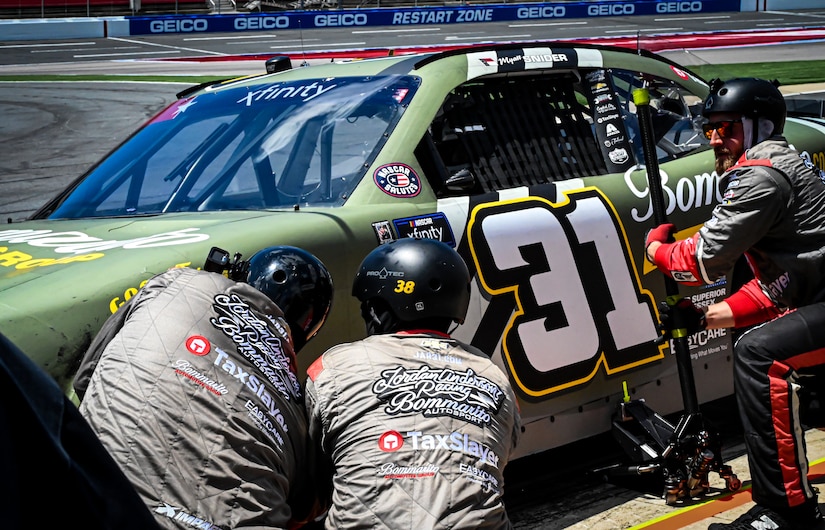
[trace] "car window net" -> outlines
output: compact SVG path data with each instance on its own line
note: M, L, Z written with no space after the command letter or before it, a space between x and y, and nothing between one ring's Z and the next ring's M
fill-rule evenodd
M593 135L589 110L578 99L572 74L561 77L492 79L457 87L443 104L441 117L434 122L432 133L435 146L450 176L463 169L470 169L484 192L603 174L607 171L602 155Z

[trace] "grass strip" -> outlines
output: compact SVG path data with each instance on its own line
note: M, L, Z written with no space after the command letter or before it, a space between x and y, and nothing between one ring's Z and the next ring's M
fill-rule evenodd
M791 85L820 82L825 82L825 60L809 60L805 61L769 62L685 66L707 80L717 77L724 79L739 77L759 77L769 79L778 79L782 85ZM9 75L0 75L0 81L118 81L141 82L173 82L195 84L223 79L228 76L190 75L126 75L104 74L13 74ZM263 64L260 72L264 73Z

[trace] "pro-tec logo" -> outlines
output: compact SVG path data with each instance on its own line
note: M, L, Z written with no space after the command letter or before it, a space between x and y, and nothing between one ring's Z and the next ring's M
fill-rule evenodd
M374 181L383 192L394 197L413 197L418 195L421 190L420 179L413 169L405 164L396 163L398 164L385 164L374 171Z
M211 348L209 341L205 337L198 335L194 335L187 338L185 345L188 351L193 354L199 356L205 356L210 352Z
M398 431L388 431L379 436L378 445L380 450L386 452L394 452L399 450L403 445L403 437Z

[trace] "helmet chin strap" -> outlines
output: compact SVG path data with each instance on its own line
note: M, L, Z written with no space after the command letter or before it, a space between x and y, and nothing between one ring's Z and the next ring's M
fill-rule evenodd
M771 137L774 129L774 125L773 122L765 118L760 117L758 120L758 128L754 129L754 121L749 118L743 117L741 121L742 121L744 137L744 147L746 150Z
M361 304L361 311L362 317L365 322L366 326L367 335L385 334L393 332L398 329L398 320L388 308L378 307L368 301Z

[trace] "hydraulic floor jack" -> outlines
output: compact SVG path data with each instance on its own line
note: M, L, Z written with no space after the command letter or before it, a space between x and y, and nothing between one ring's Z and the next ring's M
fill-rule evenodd
M612 475L652 475L660 472L664 482L663 497L668 505L674 505L681 499L703 495L709 491L709 475L710 471L718 472L730 492L741 488L741 482L728 465L723 464L721 456L721 441L718 433L708 429L699 410L687 337L683 323L678 321L679 315L675 311L671 346L675 355L685 411L675 426L647 406L643 399L631 400L625 382L623 390L624 397L612 426L613 435L634 463L624 468L612 467L607 471ZM652 127L649 91L644 87L633 92L645 154L645 162L653 207L654 221L658 224L667 223L666 212ZM665 277L666 291L669 303L679 301L678 286L672 278Z
M668 505L674 505L681 499L697 497L709 492L709 472L717 472L725 482L726 490L735 491L741 487L741 482L730 466L722 463L720 435L716 432L709 430L699 412L688 412L682 415L678 424L674 425L647 406L643 399L630 400L625 387L625 399L620 405L612 426L613 435L633 463L621 469L613 467L610 472L615 475L644 475L661 474L663 481L663 497Z

